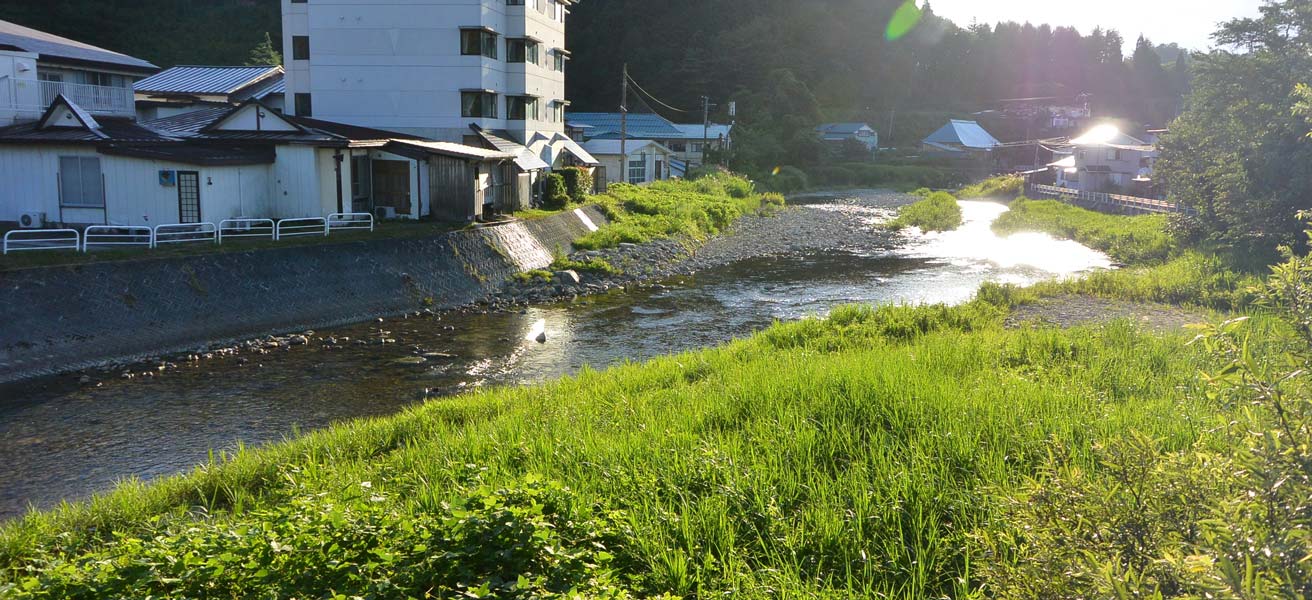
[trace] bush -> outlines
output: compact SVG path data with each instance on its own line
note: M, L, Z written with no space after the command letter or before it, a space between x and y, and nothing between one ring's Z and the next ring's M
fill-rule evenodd
M786 194L799 192L810 188L810 180L806 173L796 167L784 166L776 169L761 180L761 185L765 190Z
M558 173L547 174L543 207L549 210L557 210L565 208L570 203L570 197L567 186L565 177Z
M923 200L902 208L897 218L888 224L891 229L899 230L908 227L917 227L926 232L943 231L953 230L960 226L963 220L962 210L955 197L946 192L933 192Z
M983 198L1009 200L1017 198L1024 193L1024 177L1016 175L1005 175L990 178L978 183L962 188L958 193L959 197L969 199Z
M559 171L564 179L568 196L572 202L579 204L584 203L589 195L593 194L594 188L593 176L590 171L579 167L567 167Z

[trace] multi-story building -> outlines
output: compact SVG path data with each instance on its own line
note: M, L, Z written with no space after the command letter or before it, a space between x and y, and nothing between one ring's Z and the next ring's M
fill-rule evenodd
M413 134L445 141L484 144L478 131L490 132L529 147L547 163L555 166L564 149L565 71L569 56L565 42L565 21L574 0L413 0L385 4L363 0L282 0L287 113Z
M97 117L133 118L135 112L133 82L158 71L158 67L146 61L5 21L0 21L0 126L38 120L55 99L62 95L75 103L88 113Z

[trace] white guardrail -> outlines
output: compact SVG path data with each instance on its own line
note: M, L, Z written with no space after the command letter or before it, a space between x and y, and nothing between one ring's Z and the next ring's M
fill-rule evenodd
M169 224L156 226L154 230L156 247L166 244L199 243L218 244L218 229L214 223L204 222L205 223Z
M288 237L307 236L327 236L329 232L326 218L295 218L293 219L285 219L278 221L275 233L276 239L280 240Z
M332 213L327 218L327 225L329 232L338 231L373 231L375 227L375 220L373 215L368 213Z
M234 238L242 238L249 239L260 238L272 240L277 240L277 228L275 222L270 219L242 218L222 220L218 226L218 240L221 245L225 239Z
M3 254L7 255L11 252L42 250L72 250L77 251L81 249L81 240L80 233L74 229L23 229L6 232L3 238Z
M154 232L150 227L142 226L120 226L104 225L102 226L89 226L83 233L83 252L88 252L94 247L142 247L149 248L154 246Z
M375 231L377 223L374 216L368 213L333 213L327 217L295 218L278 220L259 218L234 218L215 223L168 224L152 227L144 226L97 225L88 226L83 233L75 229L22 229L9 231L3 235L3 253L45 250L69 250L89 252L93 249L116 248L156 248L164 245L202 243L222 244L225 240L248 239L280 240L286 238L309 236L328 236L334 232Z

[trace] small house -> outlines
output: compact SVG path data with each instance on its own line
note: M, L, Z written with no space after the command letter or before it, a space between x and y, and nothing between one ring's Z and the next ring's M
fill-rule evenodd
M976 158L989 155L1002 144L976 121L960 120L954 119L927 137L922 142L922 152L928 155L961 158Z
M1152 195L1152 171L1157 155L1156 147L1124 132L1114 125L1105 124L1094 127L1070 142L1073 153L1075 172L1069 174L1071 178L1067 185L1085 192L1114 193L1147 196Z
M852 141L862 145L872 152L879 148L879 135L869 124L852 122L850 123L827 123L816 127L816 131L824 141L837 144Z
M644 184L671 178L671 161L675 159L675 154L671 149L653 140L630 139L625 141L605 139L594 139L583 144L583 148L600 162L600 167L596 176L598 190L604 190L607 182L621 182L633 184Z

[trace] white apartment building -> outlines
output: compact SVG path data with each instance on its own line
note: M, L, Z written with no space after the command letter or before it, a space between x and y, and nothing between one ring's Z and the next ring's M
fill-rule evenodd
M570 55L565 47L565 23L572 0L282 0L287 112L291 114L423 136L439 140L477 144L480 139L470 125L506 136L532 149L549 164L556 164L564 131L565 95L565 66Z

